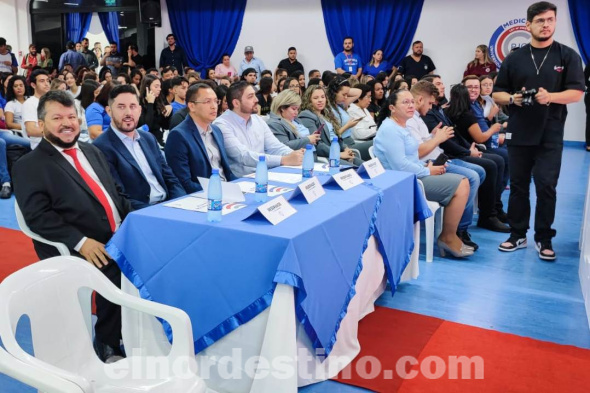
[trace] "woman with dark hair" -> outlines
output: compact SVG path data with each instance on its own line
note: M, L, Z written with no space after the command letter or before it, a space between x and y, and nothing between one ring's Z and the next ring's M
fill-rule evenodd
M327 70L322 73L321 79L325 87L327 87L332 80L337 74L331 71Z
M8 84L10 80L13 76L12 74L5 73L1 73L3 74L0 74L0 109L3 108L6 103L6 97Z
M282 92L285 88L285 82L287 79L287 77L282 77L284 78L280 78L277 83L277 93L278 93Z
M5 121L7 129L18 130L22 130L22 105L28 97L26 94L26 77L16 75L10 79L7 87L6 98L6 104L4 108Z
M91 139L95 139L102 134L103 131L107 130L111 123L111 119L105 109L108 105L108 98L110 93L114 86L113 82L106 82L105 84L101 85L100 90L97 95L95 101L86 108L85 113L89 134Z
M359 142L355 141L353 137L354 128L362 119L361 117L355 118L351 117L346 111L351 103L357 100L361 93L360 89L351 89L348 80L338 74L330 83L327 90L327 97L329 105L339 126L334 128L336 136L342 139L344 144L352 149L357 149L360 153L361 159L365 161L371 159L368 149L373 145L373 141Z
M227 100L226 96L229 89L227 86L223 85L219 85L215 90L216 95L220 103L218 106L218 111L217 115L219 116L223 113L228 109Z
M370 75L375 77L381 72L391 71L387 61L383 59L383 52L381 49L377 49L372 53L372 57L370 62L363 67L363 74Z
M213 80L211 81L216 81L215 74L215 70L212 68L208 68L206 71L206 79Z
M409 90L410 87L408 82L405 79L401 78L401 79L394 80L390 80L390 82L389 95L394 92L402 89Z
M301 111L299 115L299 120L301 124L308 128L310 134L313 134L323 126L318 143L316 147L317 155L328 159L333 137L338 137L338 142L340 146L340 159L356 165L362 165L362 160L355 156L354 152L344 144L341 138L336 134L335 130L341 133L345 127L341 127L329 106L324 88L318 85L312 85L307 88L302 100Z
M143 78L140 90L140 103L142 107L142 112L139 121L138 126L147 125L150 133L155 136L160 145L164 147L164 129L168 129L170 117L172 110L171 106L167 104L162 91L163 89L160 79L152 75L147 75Z
M256 97L258 100L258 114L262 116L268 115L271 110L271 104L273 99L271 96L273 84L273 79L270 77L263 77L260 81L260 90L256 93Z
M464 160L482 166L486 171L486 177L481 186L482 192L479 193L479 215L478 226L492 230L498 230L505 226L500 224L506 219L501 196L505 186L503 182L506 163L501 156L488 152L483 152L480 159L469 157L459 157ZM484 142L497 132L496 128L482 132L471 108L471 101L468 90L464 85L458 84L451 89L449 106L445 110L445 114L454 125L455 137L466 141L467 145Z
M121 73L117 75L116 80L116 81L120 83L118 84L125 85L131 84L131 81L130 76L124 73Z
M99 87L102 86L94 80L85 80L82 84L80 88L80 93L78 97L82 109L86 110L95 100L97 96L100 91Z
M368 141L373 139L377 131L377 127L373 117L368 110L368 108L372 101L372 88L369 86L364 84L360 84L355 87L361 91L361 94L357 100L349 106L348 111L347 111L351 118L359 118L361 119L358 124L354 127L352 136L357 141Z
M496 66L489 56L488 47L483 44L477 46L475 52L475 57L467 66L463 76L472 75L478 76L486 75L492 72L496 71Z
M75 74L68 71L68 72L65 73L64 78L67 87L67 91L74 97L72 98L77 98L80 93L80 87L78 84Z
M373 119L377 119L381 108L385 103L386 100L385 95L384 85L376 79L377 80L371 81L367 84L371 89L371 102L368 108L367 108Z
M306 81L304 72L300 70L298 70L289 75L293 78L297 80L300 86L300 96L305 92L306 86Z
M287 90L288 89L293 91L299 95L301 96L302 95L301 91L301 87L299 82L296 78L290 77L288 77L284 82L283 86L283 90Z
M139 91L140 86L143 78L143 75L140 70L136 69L133 69L131 72L130 77L131 83L135 85Z
M78 66L74 73L75 77L76 75L76 80L79 82L84 80L84 76L91 70L89 68L83 65L79 65L81 66Z
M465 257L470 256L474 253L474 249L464 244L457 234L457 229L468 199L470 190L468 180L462 176L456 174L446 173L445 166L434 166L431 161L426 166L420 161L418 151L419 142L412 135L406 125L407 120L414 118L415 104L413 95L407 90L399 90L391 93L387 100L387 104L380 113L379 120L379 130L374 140L374 153L386 169L402 171L413 173L422 181L427 200L435 201L444 206L443 229L437 241L440 254L444 257L447 252L456 257Z
M107 67L103 67L100 72L99 75L100 84L101 83L112 82L112 74L111 70Z

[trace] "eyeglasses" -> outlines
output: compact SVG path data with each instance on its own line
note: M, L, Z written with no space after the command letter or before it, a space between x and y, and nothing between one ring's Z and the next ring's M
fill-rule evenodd
M207 99L209 100L201 101L188 101L195 104L199 104L199 103L207 105L215 105L217 106L221 104L221 100L215 100Z
M481 84L481 87L493 87L493 84L491 83L484 83L486 84Z
M480 86L467 86L465 87L469 90L479 90L480 88Z
M408 106L409 105L413 105L415 104L415 100L411 99L413 100L405 100L401 101L401 104Z
M532 23L537 24L535 25L541 26L545 24L546 21L549 25L551 25L555 23L555 18L551 17L553 18L546 18L548 19L542 18L540 18L532 21Z

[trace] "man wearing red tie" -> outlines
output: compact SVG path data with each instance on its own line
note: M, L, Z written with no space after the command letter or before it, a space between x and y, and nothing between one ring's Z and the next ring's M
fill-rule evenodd
M105 250L105 245L131 209L129 202L120 194L110 173L108 164L100 151L92 145L78 141L80 125L73 99L65 91L50 91L41 98L38 107L39 127L43 129L43 139L36 150L26 155L16 163L13 169L13 179L15 196L27 224L31 230L46 239L66 244L73 255L81 256L94 265L116 285L120 287L120 270ZM95 349L101 361L112 362L123 356L119 346L121 335L121 316L120 307L97 295L97 322L95 328ZM33 241L38 257L44 259L59 255L58 251L53 247Z

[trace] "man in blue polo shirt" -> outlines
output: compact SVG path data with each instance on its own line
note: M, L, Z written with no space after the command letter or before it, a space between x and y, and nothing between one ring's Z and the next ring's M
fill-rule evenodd
M257 77L256 78L256 82L258 82L261 74L266 68L263 62L260 58L254 56L254 50L252 46L246 46L244 52L245 57L241 62L238 69L238 74L243 76L244 71L252 67L256 72Z
M354 43L352 37L345 37L343 44L344 51L340 53L336 56L334 60L336 72L339 74L348 73L357 77L360 78L362 71L362 64L360 56L353 52Z

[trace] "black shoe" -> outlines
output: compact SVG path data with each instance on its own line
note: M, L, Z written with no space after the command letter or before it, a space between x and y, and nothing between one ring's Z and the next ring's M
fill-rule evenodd
M508 240L499 245L498 249L501 251L508 252L512 252L527 247L527 241L526 237L522 238L519 238L515 236L511 235ZM504 245L504 243L509 243L508 245Z
M546 261L555 261L556 257L556 253L553 250L551 241L542 241L540 242L535 242L535 247L538 252L539 258Z
M100 360L108 364L122 359L126 357L121 348L117 347L113 347L103 343L95 339L93 345L95 351Z
M4 185L0 190L0 199L8 199L10 198L12 194L12 190L10 185Z
M469 233L465 230L466 231L459 231L458 230L457 235L462 241L465 245L472 247L474 251L477 251L479 247L476 243L472 241Z
M478 221L477 226L486 229L497 232L506 233L510 233L510 227L503 223L496 217L488 217L486 218L480 218Z
M506 213L503 209L499 209L496 215L499 221L505 224L509 223L508 222L507 214Z

